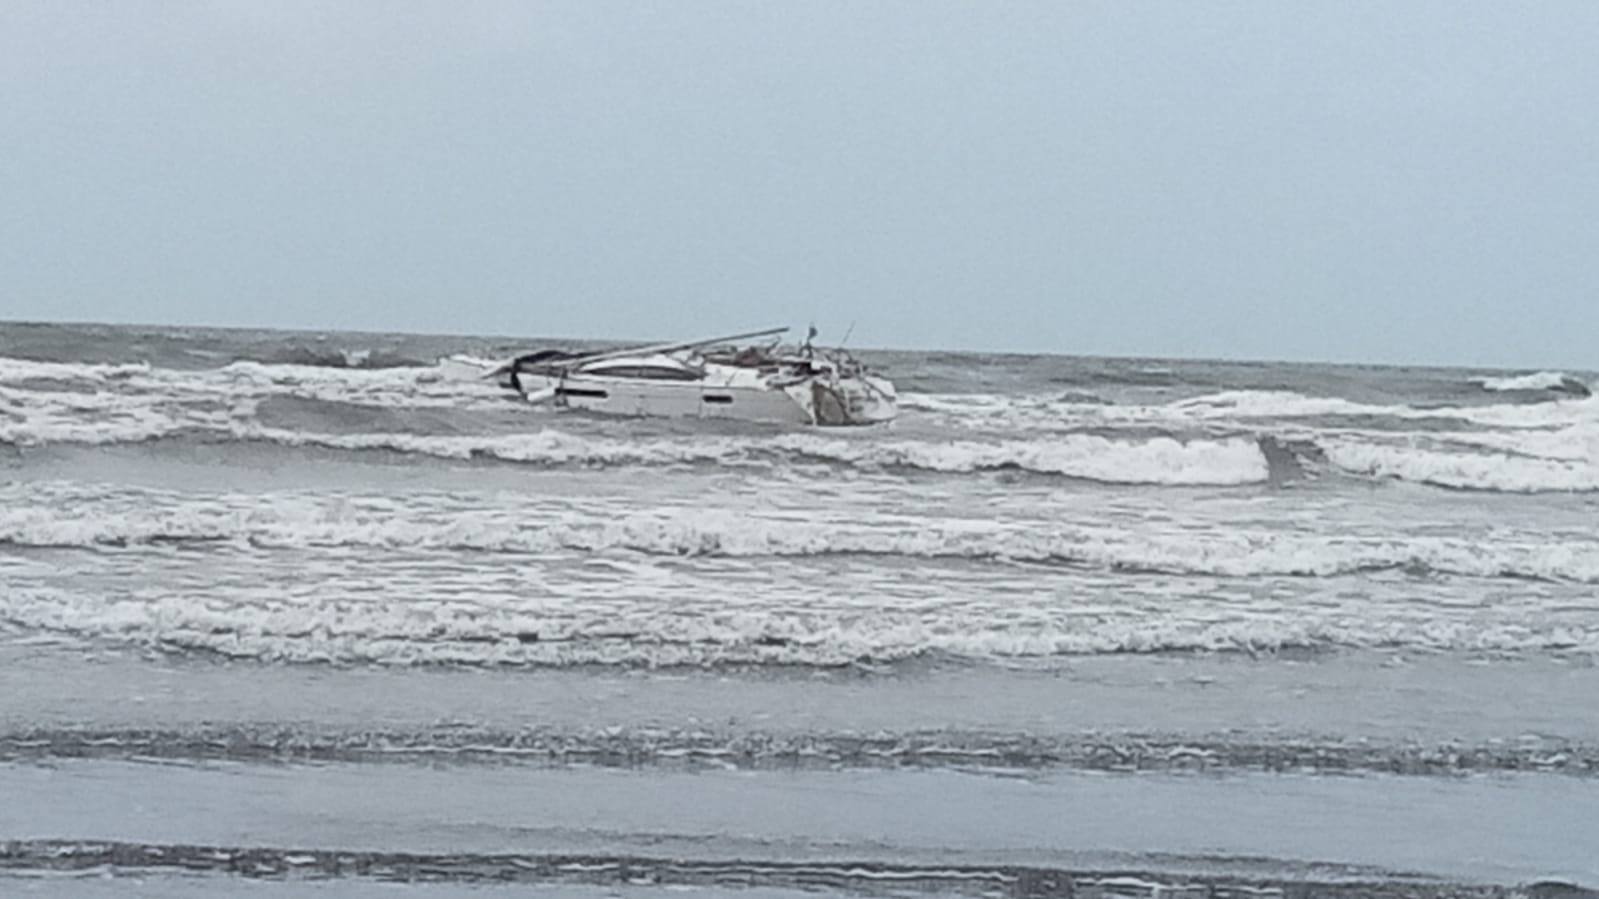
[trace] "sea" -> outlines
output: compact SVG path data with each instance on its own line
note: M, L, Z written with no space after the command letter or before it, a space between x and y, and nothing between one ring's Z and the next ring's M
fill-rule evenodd
M600 418L530 406L457 363L601 341L26 323L0 324L0 895L59 897L901 896L1132 897L1599 897L1599 403L1596 373L860 350L857 355L898 386L902 415L886 427L827 429L717 421Z

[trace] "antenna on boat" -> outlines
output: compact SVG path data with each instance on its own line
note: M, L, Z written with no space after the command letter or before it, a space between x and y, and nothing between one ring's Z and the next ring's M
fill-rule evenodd
M853 332L856 322L855 320L852 320L839 344L839 349L843 349Z

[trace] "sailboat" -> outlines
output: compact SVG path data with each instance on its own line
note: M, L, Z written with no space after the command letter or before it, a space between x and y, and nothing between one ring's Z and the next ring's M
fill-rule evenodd
M550 347L519 356L486 373L531 403L600 414L652 417L739 419L825 426L855 426L889 422L897 415L897 396L893 384L841 349L824 350L813 346L814 327L801 346L784 349L779 342L787 327L682 342L655 344L602 352L574 352Z

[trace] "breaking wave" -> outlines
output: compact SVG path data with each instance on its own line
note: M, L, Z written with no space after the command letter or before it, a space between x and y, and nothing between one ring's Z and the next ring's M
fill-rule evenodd
M1599 492L1599 439L1588 437L1585 441L1590 449L1584 453L1579 443L1575 457L1559 458L1531 457L1522 454L1502 452L1466 452L1329 439L1319 447L1331 464L1347 472L1465 490L1532 493L1545 492Z
M1253 439L1191 440L1164 437L1138 441L1079 434L1047 441L920 441L825 437L806 433L759 438L620 439L582 436L549 428L529 435L444 437L403 434L334 435L248 429L237 436L282 444L352 450L387 450L456 459L486 458L543 465L583 465L762 464L778 461L814 461L872 469L905 469L949 473L1013 470L1111 483L1186 486L1228 486L1264 482L1268 473L1266 462Z
M1498 392L1548 391L1562 393L1580 397L1589 397L1592 393L1591 388L1581 380L1564 372L1556 371L1541 371L1523 375L1492 378L1482 378L1477 381L1486 391Z
M1135 435L1066 434L1019 440L908 440L876 435L827 436L808 432L765 436L606 437L547 427L525 434L326 433L268 426L221 411L210 413L209 426L131 420L121 428L67 422L50 429L51 443L116 444L165 439L254 442L268 445L359 452L377 451L448 460L485 460L549 467L675 466L680 465L765 466L817 463L869 471L901 471L958 474L1011 471L1112 484L1187 487L1231 487L1291 481L1308 474L1346 474L1468 490L1529 493L1599 491L1599 429L1513 434L1435 434L1425 444L1359 436L1273 437L1236 436L1215 438ZM0 441L7 428L0 419Z
M1085 653L1262 652L1380 647L1446 651L1599 652L1599 618L1581 593L1599 582L1599 548L1595 541L1502 530L1468 539L1395 534L1335 535L1238 530L1196 533L1181 527L1128 529L896 517L813 521L680 508L632 515L620 509L463 511L461 500L397 509L372 500L239 496L176 507L154 493L85 507L65 496L7 503L0 517L0 541L29 551L30 565L55 565L34 551L112 548L107 565L132 548L152 547L144 566L190 566L212 551L233 553L218 565L273 572L271 590L257 590L248 572L227 582L183 578L167 588L94 577L54 586L46 579L0 591L0 627L271 661L405 665L847 665L931 658L1046 661ZM386 567L390 553L372 550L470 550L492 554L426 577ZM837 561L861 555L906 561L880 571L868 600L857 596ZM1490 606L1479 602L1484 586L1449 583L1460 578L1501 580ZM277 548L309 573L302 584L269 557ZM1430 603L1393 602L1423 580ZM1270 586L1272 601L1260 600L1256 578L1303 579ZM1040 569L990 573L969 570L972 562ZM923 560L964 563L932 570ZM1150 575L1136 590L1127 573ZM1145 599L1124 603L1123 588Z
M434 364L432 360L413 358L400 353L370 348L310 346L299 345L287 347L267 354L261 360L252 360L268 364L289 364L301 366L353 369L421 368Z
M1320 578L1394 570L1412 576L1453 576L1599 584L1599 540L1550 539L1501 531L1488 537L1370 536L1239 530L1195 534L1180 529L1092 527L964 519L912 518L804 520L691 508L666 508L645 512L598 508L576 511L510 507L474 509L466 502L404 509L338 498L231 496L169 505L158 494L120 498L114 507L68 499L19 501L0 511L0 545L40 548L87 548L189 543L211 543L270 549L353 547L475 550L483 552L524 553L629 551L646 555L736 558L874 556L1064 565L1108 571L1162 573L1237 578L1271 576Z
M1441 429L1499 428L1512 429L1554 428L1599 421L1599 403L1589 398L1562 398L1544 401L1479 405L1429 405L1375 404L1334 396L1313 396L1289 391L1229 390L1156 404L1111 404L1084 400L1076 395L902 394L901 406L920 411L941 424L1013 429L1043 429L1144 426L1188 429L1226 425L1250 429L1272 425L1308 428L1347 428L1379 423L1382 431L1426 432Z
M1230 615L1223 609L1125 615L1020 610L999 619L981 620L982 602L953 602L945 609L914 614L890 609L742 609L717 612L613 601L570 601L564 610L541 604L370 598L256 600L247 603L182 595L99 597L41 589L0 595L0 616L10 627L150 648L166 652L295 664L502 667L620 666L624 667L871 666L938 660L1054 666L1081 655L1211 652L1250 654L1375 649L1422 652L1594 654L1599 651L1599 623L1561 618L1528 622L1502 615L1478 621L1417 617L1368 604L1363 610L1306 608L1267 615Z

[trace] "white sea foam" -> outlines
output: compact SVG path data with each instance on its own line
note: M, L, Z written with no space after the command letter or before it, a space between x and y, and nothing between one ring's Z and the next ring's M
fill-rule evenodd
M1527 374L1494 378L1483 378L1478 381L1486 390L1503 392L1508 391L1531 391L1561 389L1572 383L1581 383L1563 371L1540 371Z
M961 419L979 427L1057 430L1064 428L1158 428L1177 432L1223 434L1229 429L1301 442L1324 450L1331 464L1348 472L1457 488L1525 492L1599 490L1599 399L1587 398L1544 403L1428 408L1363 404L1335 397L1312 397L1277 391L1227 391L1169 404L1134 406L1100 406L1044 397L934 396L912 397L912 404L950 425ZM1433 422L1454 419L1463 427L1446 431L1424 428L1408 431L1339 425L1339 419Z
M486 399L502 405L510 400L509 394L491 381L456 378L440 367L346 368L248 362L235 362L207 374L199 385L203 389L218 389L232 393L241 391L251 396L283 394L303 398L368 405L383 408L409 407L434 408L477 405Z
M628 440L586 436L551 428L524 435L321 434L233 425L229 432L241 439L259 439L284 444L355 450L380 449L458 459L485 457L513 462L550 465L767 464L775 459L806 458L870 469L911 469L954 474L1009 469L1112 483L1178 486L1231 486L1264 483L1268 476L1268 464L1256 440L1243 437L1181 440L1163 436L1121 439L1081 434L986 442L885 440L873 436L838 438L806 433L759 438L695 437ZM1458 488L1526 492L1599 490L1599 453L1593 431L1582 433L1533 432L1490 440L1451 434L1461 442L1503 446L1509 451L1489 453L1418 448L1342 438L1316 438L1333 465L1348 472ZM1540 448L1552 458L1533 457Z
M1248 430L1305 436L1340 428L1339 419L1351 421L1374 420L1427 423L1450 419L1468 425L1507 430L1554 429L1599 422L1599 397L1573 398L1549 402L1429 407L1362 403L1336 397L1315 397L1288 391L1232 390L1167 403L1118 405L1084 401L1071 395L901 394L901 405L937 425L998 431L1051 431L1139 427L1189 433Z
M440 377L465 381L482 381L486 375L500 365L500 361L466 354L457 354L439 359L435 365Z
M1578 454L1565 458L1538 458L1502 452L1451 452L1412 446L1399 446L1341 440L1324 440L1320 444L1330 463L1348 472L1460 489L1518 492L1599 491L1599 453L1594 452L1593 440L1589 436L1586 449L1575 448Z
M246 431L262 402L279 396L368 406L382 410L503 408L510 402L504 391L487 381L450 379L432 368L343 369L300 365L235 362L221 368L195 372L153 368L144 365L82 366L0 358L0 441L21 445L64 443L104 444L142 441L195 429L234 435ZM22 383L39 379L62 382L83 382L86 390L28 390Z
M382 408L408 407L437 408L478 404L487 399L502 404L509 400L508 393L488 380L453 377L446 367L341 368L309 365L236 361L216 369L180 370L157 368L145 364L85 365L40 362L0 357L0 385L16 385L30 380L85 381L93 392L72 393L12 390L9 402L20 402L24 394L35 404L107 402L108 398L143 399L175 406L201 401L224 402L282 396L370 405Z
M1434 442L1443 441L1453 445L1490 450L1509 455L1549 460L1562 460L1599 466L1599 422L1583 422L1555 428L1528 428L1524 429L1440 432L1429 435ZM1394 435L1361 435L1368 438L1366 442L1381 443L1386 439L1391 442Z
M33 630L275 661L396 664L545 665L603 664L698 665L729 663L836 665L861 660L887 661L931 654L987 661L1046 659L1082 654L1177 651L1273 651L1285 648L1383 647L1446 651L1599 651L1599 624L1566 616L1538 616L1534 607L1471 617L1452 617L1367 603L1250 610L1207 605L1085 614L1044 604L1001 612L979 603L955 601L918 609L833 605L821 594L805 605L743 604L740 593L714 593L715 606L672 595L643 602L623 595L591 599L571 596L556 604L503 596L467 601L412 595L334 598L273 595L207 598L150 591L106 597L43 588L0 594L0 616Z
M626 440L583 436L551 428L524 435L429 436L397 433L336 435L255 428L239 430L238 436L283 443L345 449L385 449L459 459L483 456L524 463L604 465L632 464L655 465L704 463L751 464L778 458L802 457L868 468L905 468L954 473L1012 469L1124 484L1224 486L1264 482L1268 467L1255 440L1239 439L1181 441L1165 437L1117 440L1091 435L1068 435L1052 438L992 442L884 440L873 435L836 438L807 433L743 438L704 436Z
M1164 572L1219 577L1327 577L1380 570L1489 578L1508 577L1599 584L1599 540L1555 540L1512 532L1452 538L1392 534L1332 535L1271 529L1194 532L1187 526L1109 526L1053 525L1038 521L886 516L861 518L852 510L798 518L780 512L740 513L692 507L666 507L642 512L607 504L541 504L502 499L497 507L469 497L412 497L406 505L389 498L280 494L265 498L253 494L179 495L153 491L125 491L112 498L97 498L90 490L46 487L0 491L0 543L39 547L88 547L182 541L213 541L245 547L294 549L324 547L451 549L532 553L602 553L628 551L648 555L740 558L869 555L1074 565L1094 570Z
M44 362L0 356L0 384L37 380L68 381L72 380L105 381L149 374L153 369L145 363L91 364Z
M1428 421L1452 419L1488 427L1515 428L1545 428L1599 421L1599 403L1591 398L1534 403L1428 407L1366 404L1334 397L1312 397L1290 392L1268 391L1227 391L1173 404L1168 407L1143 407L1138 413L1158 417L1164 410L1179 419L1186 418L1196 421L1249 423L1276 419L1383 418L1401 421Z

